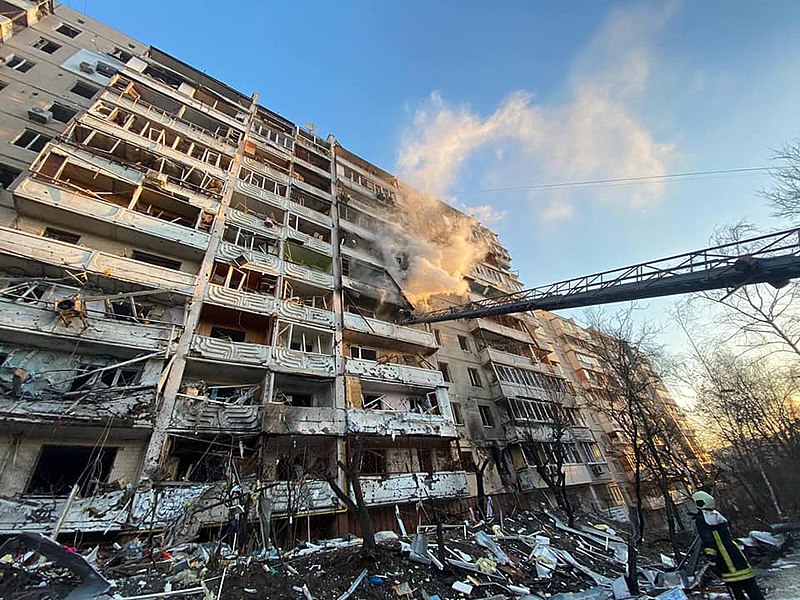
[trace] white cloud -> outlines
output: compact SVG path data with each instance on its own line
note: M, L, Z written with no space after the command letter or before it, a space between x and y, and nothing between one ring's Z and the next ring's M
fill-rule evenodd
M638 115L637 108L644 101L648 82L653 68L649 45L653 36L675 10L672 3L658 8L648 6L612 11L603 27L574 62L565 101L557 104L538 103L530 92L520 91L509 94L490 115L483 116L466 106L453 105L435 91L414 114L411 124L405 128L398 157L398 169L402 177L427 193L442 197L453 192L466 161L480 157L483 167L482 178L506 188L544 183L666 174L676 155L674 146L659 140ZM592 199L626 207L642 208L658 200L664 192L662 184L590 189ZM576 212L568 199L561 198L542 209L541 218L552 221L569 219ZM474 215L491 214L486 207L474 207Z

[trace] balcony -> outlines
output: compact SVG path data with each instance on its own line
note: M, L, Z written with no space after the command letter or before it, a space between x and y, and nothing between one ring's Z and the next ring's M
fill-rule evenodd
M112 103L162 126L170 128L175 132L201 142L218 151L230 154L234 152L236 145L234 141L225 137L175 116L170 112L144 101L140 98L136 99L129 94L112 89L106 89L100 97L104 101Z
M549 392L543 388L516 384L504 382L493 382L490 386L492 395L496 398L500 397L509 399L518 397L540 399L546 400L549 396Z
M213 176L223 179L227 178L227 171L211 163L197 159L190 155L173 149L170 145L157 142L126 129L111 124L106 120L89 112L81 116L80 123L111 136L125 141L132 145L145 151L159 154L177 162L192 165Z
M270 220L268 226L265 216L245 212L235 209L229 209L226 218L226 225L235 225L250 229L276 239L280 239L284 238L286 234L284 225Z
M529 357L495 349L488 346L479 351L479 353L482 363L486 364L490 362L519 367L528 369L537 364L536 360Z
M83 270L93 275L143 285L147 287L166 289L188 296L192 295L196 279L195 275L183 272L147 264L123 257L45 238L6 227L0 227L0 253L18 257L24 260L33 260L60 268L73 269L79 272Z
M286 229L287 237L298 242L307 247L322 253L328 256L332 256L332 245L328 242L303 232L290 228Z
M340 215L340 227L346 231L349 231L366 240L371 241L377 239L376 232L350 220Z
M262 201L271 206L284 210L288 208L288 200L286 197L247 182L237 177L234 185L235 189L246 196Z
M385 363L369 360L348 358L346 362L346 374L366 379L422 387L429 389L445 386L442 373L438 370L410 366L393 363Z
M347 433L377 434L382 435L387 434L429 436L448 438L457 438L457 432L454 424L442 415L417 413L412 412L376 411L357 409L347 409Z
M292 212L299 214L316 223L330 229L333 224L331 217L309 207L290 200L289 203L289 207Z
M199 433L258 434L261 430L261 408L260 404L242 405L228 404L203 397L181 395L179 393L174 411L171 418L170 428L175 431L187 431L195 434Z
M479 330L483 330L528 344L534 344L533 339L528 332L506 326L484 318L479 318L470 320L470 330L474 333ZM476 335L480 335L478 332Z
M388 302L397 306L407 306L407 301L399 291L387 285L383 286L377 286L367 282L348 276L342 275L342 284L346 287L368 296L372 298Z
M509 443L542 442L547 442L552 441L553 435L551 426L543 422L515 420L504 423L503 427L506 438Z
M321 197L328 201L332 201L332 195L329 190L324 190L314 186L304 181L299 181L301 180L292 177L292 185L313 195L316 195Z
M245 258L246 268L251 268L270 275L276 276L282 274L294 279L307 282L326 289L333 289L333 278L331 274L306 267L300 264L284 261L274 255L251 251L228 242L221 242L217 252L218 257L229 263L236 261L241 264L241 257Z
M589 485L593 481L589 467L584 464L566 464L563 466L567 486ZM517 470L517 473L521 488L525 491L530 491L547 487L547 485L537 472L535 467L530 466Z
M344 320L344 328L362 334L366 338L377 338L425 348L432 351L438 348L433 335L429 332L376 319L362 316L354 313L345 312L343 316Z
M79 343L139 350L151 352L166 351L179 333L179 328L170 324L132 323L102 316L92 312L86 317L87 328L81 319L63 320L51 305L16 302L10 299L0 298L0 330L6 331L7 335L42 336L44 343L55 346L63 340L68 345Z
M242 160L242 164L250 169L257 170L275 180L285 185L289 185L290 181L289 175L285 172L268 165L263 162L245 155Z
M42 180L28 178L14 191L18 199L18 209L20 213L46 219L56 223L70 223L76 226L81 222L86 223L87 228L96 234L113 239L118 237L114 231L117 226L131 231L131 236L142 234L166 240L171 244L192 248L202 251L207 247L210 235L206 232L175 224L169 221L150 216L47 183Z
M209 284L206 289L205 301L214 304L261 314L279 316L292 320L323 327L327 329L334 329L334 316L332 312L278 299L273 296L241 291L213 284Z
M297 351L277 346L269 346L230 341L203 336L195 335L192 341L191 350L200 358L216 361L227 362L271 368L277 371L306 374L327 377L333 376L335 368L335 357L331 355Z
M382 268L385 262L380 258L372 254L362 250L354 248L345 244L341 246L341 253L345 256L364 262L370 263L378 266Z
M150 430L155 413L155 391L153 386L136 386L124 388L112 388L79 393L67 396L57 393L40 393L35 396L24 395L20 398L0 396L0 419L17 423L28 423L41 425L43 421L49 422L55 427L70 425L83 426L87 425Z
M265 415L263 429L264 433L276 435L323 435L340 436L345 434L345 422L343 410L326 407L303 407L274 403L267 403L265 410Z
M430 473L414 473L392 474L380 476L372 476L362 475L360 479L365 501L371 505L392 504L432 499L465 497L469 495L469 490L465 471L443 472Z

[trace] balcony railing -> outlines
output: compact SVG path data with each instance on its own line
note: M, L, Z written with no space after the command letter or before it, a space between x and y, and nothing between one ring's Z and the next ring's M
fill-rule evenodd
M213 284L208 284L205 298L209 303L266 315L274 315L301 322L323 327L327 329L334 329L334 316L332 312L278 299L272 296L237 290Z
M500 350L488 346L479 351L480 360L485 364L490 362L525 368L529 368L533 365L537 364L537 361L531 357L512 353Z
M28 178L15 190L15 194L24 197L26 201L48 206L75 215L88 216L104 223L129 230L139 234L145 234L199 250L203 250L208 246L209 234L203 231L179 225L106 202L36 179ZM64 215L65 222L71 217ZM27 212L23 206L21 212Z
M216 255L229 263L244 257L248 266L265 273L276 276L282 274L296 280L309 282L325 289L333 289L333 276L329 273L309 268L297 263L285 261L274 255L251 251L228 242L221 242Z
M215 433L258 434L261 429L261 407L258 403L247 405L228 404L203 397L189 396L179 394L171 420L170 429L181 431L189 431L193 433Z
M344 316L344 328L364 334L377 337L420 346L433 350L438 347L433 335L429 332L391 323L377 319L362 316L357 314L346 312Z
M374 434L388 434L430 436L449 438L457 438L457 432L454 424L444 416L435 414L426 414L407 411L403 412L385 411L374 411L359 409L347 409L347 431L351 433Z
M465 497L469 495L466 473L462 471L443 472L390 474L381 476L361 476L361 485L366 503L372 505L391 504L441 498L452 498Z
M195 275L152 265L107 253L53 240L6 227L0 227L0 254L6 254L80 272L85 271L94 275L143 285L149 287L171 290L178 294L188 295L192 294L196 279Z
M528 332L517 329L500 324L485 318L479 318L470 320L470 331L483 330L487 331L525 343L534 344L533 339Z
M192 341L192 351L198 356L206 359L265 367L269 367L275 370L289 373L300 372L320 376L332 376L335 369L335 357L331 355L305 352L274 346L237 342L196 335Z
M566 464L563 467L565 473L566 485L571 486L586 485L592 483L592 477L588 466L584 464ZM537 472L535 467L531 466L516 470L521 488L525 491L546 488L547 485Z
M344 435L345 431L344 410L327 407L301 407L275 403L266 403L264 411L265 413L263 431L268 434L281 435Z
M133 323L122 321L91 312L87 316L85 322L78 318L67 320L62 319L51 305L23 303L0 297L0 329L12 330L59 340L70 340L75 343L90 344L128 348L154 352L167 350L173 340L177 338L180 328L170 324Z
M369 360L348 358L346 364L347 374L367 379L431 388L444 386L443 374L438 370L391 363L385 363Z

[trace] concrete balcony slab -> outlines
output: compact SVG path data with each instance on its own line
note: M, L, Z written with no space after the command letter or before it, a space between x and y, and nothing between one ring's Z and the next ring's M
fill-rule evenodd
M381 363L376 361L348 358L346 362L346 371L348 375L356 376L366 379L402 384L430 389L444 386L443 374L438 370L422 368L392 363Z
M54 240L29 233L0 226L0 254L5 254L77 271L85 271L94 275L171 291L188 296L192 295L196 279L196 275L144 263L115 255Z
M405 435L428 436L447 438L456 438L458 434L453 422L441 415L416 413L411 412L375 411L359 409L347 409L347 432L384 435Z
M343 317L345 329L360 333L369 338L375 338L394 341L415 346L419 346L429 350L436 350L438 346L433 335L429 332L376 319L362 316L357 314L346 312Z

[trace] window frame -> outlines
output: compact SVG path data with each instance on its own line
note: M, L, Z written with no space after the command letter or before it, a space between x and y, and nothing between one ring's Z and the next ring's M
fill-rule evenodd
M472 387L484 387L480 373L478 369L473 367L468 367L467 370L470 381Z
M461 404L458 402L451 402L450 404L453 417L453 422L458 426L464 426L465 423L463 418L463 414L461 410Z
M58 26L53 29L54 32L64 36L70 39L74 39L80 35L83 31L65 22L61 22ZM62 28L67 30L67 32L63 31L62 32ZM73 36L69 34L75 32Z
M17 54L13 54L5 60L5 66L21 73L26 73L36 66L36 62L32 60Z
M478 404L478 410L482 425L485 428L495 428L495 421L493 413L492 415L491 407L488 405Z
M43 149L52 138L52 136L36 130L32 129L26 127L12 142L13 145L20 148L38 153ZM26 143L24 144L16 143L22 140L25 136L33 133L33 137Z

